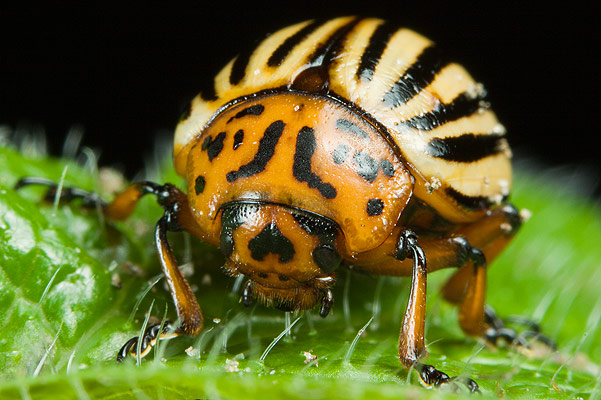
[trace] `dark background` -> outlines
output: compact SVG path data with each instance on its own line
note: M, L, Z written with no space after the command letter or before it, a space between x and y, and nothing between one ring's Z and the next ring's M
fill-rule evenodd
M67 133L72 125L82 126L85 132L82 144L101 151L100 164L120 167L130 178L143 167L143 160L152 153L157 134L169 135L185 105L197 92L204 80L209 79L240 50L253 45L255 40L288 24L312 18L352 14L386 18L422 33L453 54L488 91L493 108L508 131L509 141L519 158L537 160L550 168L566 164L575 171L591 171L597 197L601 157L599 138L598 60L600 28L597 14L577 4L561 3L564 8L541 7L525 2L497 7L396 0L393 5L373 1L318 4L309 2L223 2L174 3L124 2L115 7L71 4L37 6L27 5L0 6L0 123L15 129L44 127L52 154L59 155Z

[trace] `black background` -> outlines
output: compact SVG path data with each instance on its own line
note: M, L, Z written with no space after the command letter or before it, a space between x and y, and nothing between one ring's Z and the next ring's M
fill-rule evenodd
M307 2L234 2L225 0L213 3L122 2L119 6L82 4L0 6L1 83L0 90L0 123L15 128L42 126L46 132L51 153L58 155L70 126L77 124L85 129L83 144L101 151L100 164L118 166L130 177L143 167L143 159L152 153L157 135L170 133L185 105L197 92L204 80L209 79L240 50L252 45L266 34L289 24L312 18L353 14L386 18L424 34L456 57L477 80L484 83L494 110L507 129L510 143L519 157L537 160L550 167L568 164L580 172L582 165L594 174L597 187L601 162L598 85L599 21L596 13L576 4L560 3L563 7L539 6L526 2L514 4L503 2L501 6L404 1L387 3L354 1L322 4Z

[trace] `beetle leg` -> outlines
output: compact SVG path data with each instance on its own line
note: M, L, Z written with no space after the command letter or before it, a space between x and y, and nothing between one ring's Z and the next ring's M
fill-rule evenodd
M59 202L70 202L76 199L82 199L82 207L92 209L96 208L98 206L105 207L106 203L96 193L90 192L74 187L62 187L59 196ZM44 196L44 201L53 202L56 197L59 185L55 182L44 178L34 177L26 177L20 179L13 187L16 191L26 186L38 185L45 186L48 188Z
M163 330L159 333L161 328L161 324L152 325L145 330L140 346L140 358L144 357L149 353L151 348L155 345L158 340L171 339L180 335L170 321L163 321ZM116 361L121 362L129 355L136 356L139 339L139 337L134 337L126 342L126 344L119 350Z
M189 335L196 335L202 330L203 324L202 312L194 294L179 269L167 239L167 231L173 232L185 230L200 237L204 236L196 225L190 213L186 195L171 184L160 185L149 181L145 181L131 184L123 191L115 196L112 202L106 203L97 195L80 189L67 187L61 188L59 201L69 201L82 198L84 207L90 208L101 207L105 216L109 219L120 220L127 218L132 213L140 199L147 194L155 195L158 203L164 208L165 212L156 224L155 235L155 241L162 270L168 285L177 312L179 325L173 331L171 323L164 324L168 329L158 334L158 326L150 326L142 337L140 356L145 356L157 340L182 334ZM41 178L23 178L15 184L16 189L29 185L40 185L47 186L48 190L45 196L46 200L52 200L56 195L58 187L55 183ZM118 353L117 359L121 361L128 354L136 352L140 338L136 337L129 340Z
M459 382L464 383L471 392L479 392L479 388L476 382L470 378L452 377L430 365L420 363L419 360L427 353L424 342L425 330L427 279L426 255L418 243L417 237L412 231L404 230L399 237L396 249L395 256L399 261L409 257L413 262L411 289L407 306L401 328L399 344L399 355L401 363L407 368L413 367L418 371L420 379L425 386L437 386Z
M487 327L484 337L489 343L496 345L502 340L513 345L529 348L528 339L533 339L544 344L554 351L557 348L554 340L541 333L539 325L533 321L529 319L517 316L510 317L503 319L499 318L491 307L485 306L485 320ZM507 323L525 326L529 329L518 334L514 329L506 327Z

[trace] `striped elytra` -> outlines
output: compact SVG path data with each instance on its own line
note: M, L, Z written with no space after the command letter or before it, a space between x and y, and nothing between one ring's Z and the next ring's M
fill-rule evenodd
M373 240L357 239L360 249L375 245L395 224L408 200L405 194L393 200L383 200L374 193L379 191L387 194L410 191L412 196L429 206L442 218L454 224L470 223L482 217L486 210L506 201L511 185L511 154L501 125L485 99L485 90L462 67L438 49L431 41L408 29L399 28L384 20L344 17L325 21L307 21L284 28L267 37L254 49L241 53L224 67L206 86L210 88L193 99L189 115L176 128L174 148L176 171L189 179L192 190L199 175L205 178L206 185L201 197L195 198L201 214L214 216L222 202L253 195L325 215L343 226L349 245L356 242L348 236L368 234L356 227L363 225L363 230L381 232ZM368 225L332 206L337 194L344 196L357 190L355 176L368 185L376 185L361 206L365 210L361 216L371 216ZM402 171L404 179L411 179L410 189L394 187L397 183L377 181L393 170ZM359 149L362 133L371 137L362 144L367 150L381 145L388 156L380 160ZM363 133L345 115L351 115L374 131ZM294 170L294 158L300 163L311 161L312 170ZM311 150L329 148L329 158L317 158ZM206 150L206 163L198 158L203 146ZM267 176L271 177L270 189L261 187ZM255 131L245 124L259 120ZM243 180L247 191L243 193L238 188ZM351 136L354 141L351 146L343 139ZM317 129L330 129L331 133L317 133ZM254 181L257 186L252 195L249 191ZM375 141L372 132L382 137ZM293 111L306 106L306 111ZM211 206L201 206L207 200ZM345 225L347 219L356 221ZM330 175L337 179L324 179Z
M189 151L196 141L211 137L212 149L219 143L219 132L213 132L212 123L230 109L254 100L254 108L240 108L240 113L286 124L295 113L276 115L257 100L265 96L300 93L337 104L362 118L377 129L415 180L413 194L437 211L444 218L457 224L475 221L490 207L500 203L508 196L511 184L511 154L501 125L485 100L485 90L462 67L440 51L431 41L408 29L399 28L382 20L345 17L326 21L309 21L286 27L267 37L253 51L243 52L224 67L209 85L213 90L198 95L192 102L190 115L177 126L174 148L177 172L186 176ZM234 163L239 159L230 150L240 151L246 140L247 130L228 131L227 157ZM334 165L344 157L353 157L343 143L334 153ZM320 121L308 115L305 125L311 127ZM294 179L290 170L285 179ZM230 115L231 120L243 115ZM366 174L370 167L366 164Z

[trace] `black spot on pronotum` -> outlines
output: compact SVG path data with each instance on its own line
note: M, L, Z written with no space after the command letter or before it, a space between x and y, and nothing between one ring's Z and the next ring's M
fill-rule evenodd
M214 140L210 135L205 138L201 146L201 150L207 151L208 157L210 162L213 158L217 157L223 148L223 143L226 136L226 132L220 132Z
M284 263L289 262L294 257L295 251L292 242L281 233L276 224L272 222L266 226L264 228L259 234L249 241L248 245L252 258L258 261L262 261L266 255L270 253L279 255L279 262Z
M201 194L204 190L206 182L204 176L199 175L195 180L195 191L196 195L197 195Z
M264 170L267 164L274 154L276 145L283 132L285 125L283 121L279 120L272 123L265 131L264 136L260 139L258 149L253 159L248 163L242 166L236 171L231 171L227 173L226 178L229 183L233 182L240 178L252 176Z
M233 150L235 150L242 144L244 137L244 131L241 129L235 133L234 137Z
M211 161L216 157L219 155L223 148L223 143L226 136L226 132L220 132L215 139L215 140L210 143L207 149L207 153L209 158L209 161Z
M308 183L309 187L317 189L324 198L331 199L335 198L337 194L336 190L331 184L323 182L319 176L312 172L311 159L316 147L316 141L313 129L306 126L298 132L296 143L296 148L294 156L293 169L293 176L300 182L304 182Z
M335 149L332 154L333 161L337 164L341 164L347 159L348 153L350 149L348 145L343 144L339 144Z
M355 165L355 169L358 174L364 179L370 183L374 181L377 177L380 166L380 164L370 156L367 152L361 151L355 153L353 157L353 161Z
M362 129L357 125L350 121L345 119L338 119L336 122L336 127L341 130L349 132L359 137L364 140L370 141L369 134Z
M384 206L384 202L380 199L379 198L376 198L368 200L367 205L366 211L369 216L374 216L381 215L383 211Z
M380 162L380 166L384 174L389 177L393 177L394 175L394 167L392 163L388 160L383 158Z
M230 123L232 120L241 118L248 115L255 115L253 116L261 115L264 110L264 106L260 104L256 104L249 107L245 108L237 113L235 115L228 119L227 123Z

